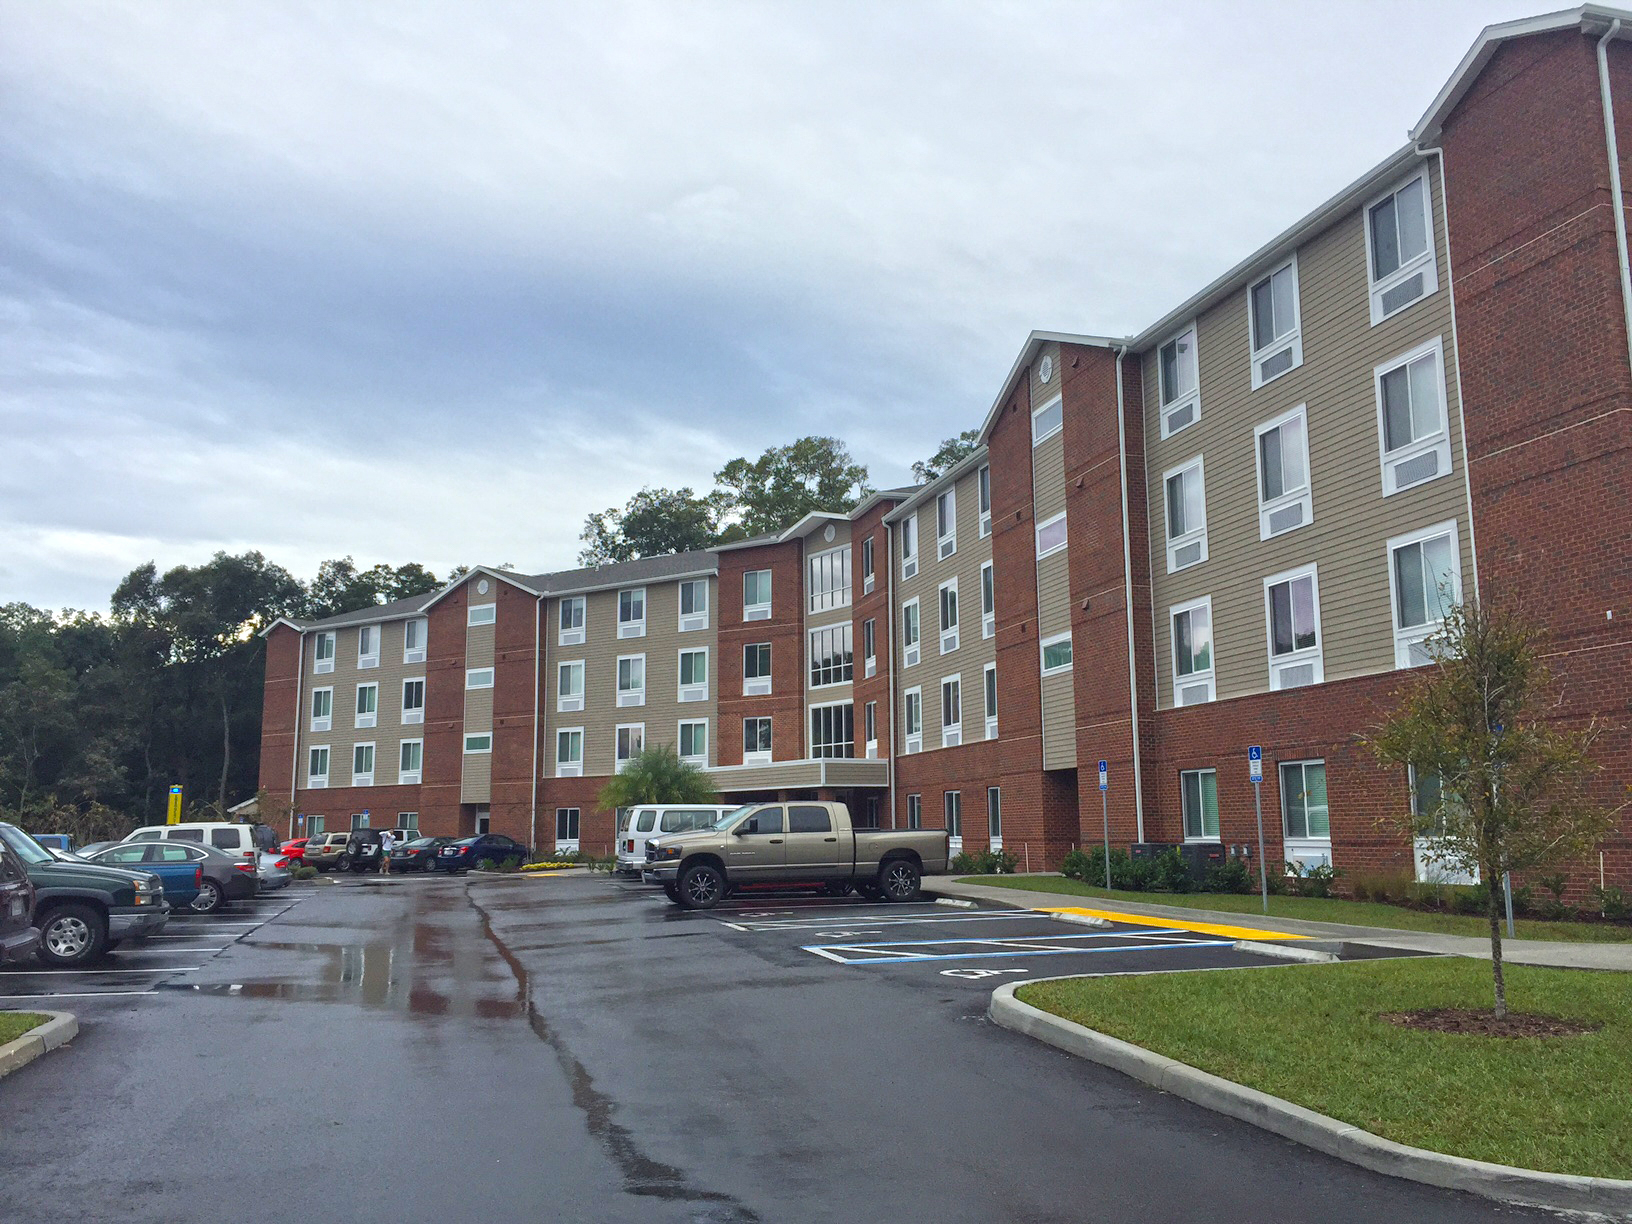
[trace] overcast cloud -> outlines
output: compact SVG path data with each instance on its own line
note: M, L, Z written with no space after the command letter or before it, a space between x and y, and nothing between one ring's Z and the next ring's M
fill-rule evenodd
M148 558L166 566L254 546L304 577L324 558L569 567L583 517L649 484L707 486L723 461L812 432L842 436L881 486L896 483L945 436L978 424L1032 327L1122 335L1150 322L1396 148L1485 23L1547 9L1542 0L1263 4L999 3L305 4L0 2L0 600L101 608L119 577Z

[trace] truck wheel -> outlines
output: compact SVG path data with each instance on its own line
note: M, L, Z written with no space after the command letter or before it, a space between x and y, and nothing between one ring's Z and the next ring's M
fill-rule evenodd
M910 860L897 859L885 863L880 870L878 885L884 899L891 902L905 902L913 900L919 895L921 877L918 869Z
M689 909L711 909L721 900L725 892L725 881L722 873L711 865L705 863L690 867L679 880L680 904Z
M49 911L41 925L40 957L49 965L70 966L94 962L102 957L107 948L108 932L106 919L91 906L71 903L58 906Z
M681 895L677 884L663 884L663 891L670 901L679 904Z

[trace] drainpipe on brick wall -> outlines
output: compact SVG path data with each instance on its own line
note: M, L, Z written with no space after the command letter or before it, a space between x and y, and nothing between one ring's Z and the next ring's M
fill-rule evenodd
M1123 363L1129 347L1125 345L1116 352L1116 379L1122 529L1124 564L1125 616L1130 693L1133 782L1136 814L1137 840L1142 844L1145 840L1143 809L1142 779L1134 630L1132 624L1133 606L1129 498L1125 421Z
M1627 230L1617 138L1607 58L1607 44L1617 36L1623 21L1617 17L1597 44L1596 50L1606 141L1623 303L1623 313L1627 334L1629 365L1632 365L1632 267L1629 263Z
M893 526L885 521L884 526L886 537L886 564L887 614L889 618L889 637L891 649L888 653L887 677L888 681L888 715L890 720L889 787L890 829L896 828L896 766L897 750L895 738L898 729L895 722L896 652L894 637L896 610L894 600L894 572L895 557L893 545Z
M301 631L298 645L297 666L297 697L295 705L294 738L292 747L289 832L291 840L295 835L294 830L300 746L300 730L303 709L304 649L306 631Z
M535 603L535 661L534 698L532 728L532 763L530 813L530 852L536 854L537 848L536 830L538 789L540 689L541 671L541 620L544 597L540 594Z

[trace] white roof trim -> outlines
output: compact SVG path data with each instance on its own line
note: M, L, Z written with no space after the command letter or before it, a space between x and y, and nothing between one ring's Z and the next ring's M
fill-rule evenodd
M1092 347L1119 348L1127 342L1123 339L1108 337L1036 330L1031 332L1017 357L979 431L978 440L984 446L1017 377L1029 365L1037 347L1046 342L1066 343Z
M258 636L265 637L280 625L285 625L302 634L307 631L301 624L287 617L280 616L259 632Z
M776 538L777 542L786 542L791 539L804 536L811 527L820 522L850 522L850 515L845 513L812 511L788 528L783 530Z
M484 566L476 566L448 583L410 616L426 613L430 608L477 575L483 575L509 584L537 598L543 596L543 592L537 591L503 572Z
M718 565L711 568L688 571L674 574L611 582L604 582L583 586L565 587L546 592L545 597L553 599L603 591L633 589L673 582L692 580L699 578L718 576Z
M922 505L970 472L985 464L989 458L988 448L982 444L939 477L919 487L912 497L906 499L883 517L886 523L897 522L909 512Z

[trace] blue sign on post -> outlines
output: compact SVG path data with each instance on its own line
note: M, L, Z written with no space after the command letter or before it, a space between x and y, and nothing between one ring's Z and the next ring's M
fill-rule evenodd
M1101 759L1098 763L1099 787L1102 791L1108 790L1108 762Z
M1261 781L1263 776L1262 759L1262 748L1255 745L1248 748L1250 780L1256 782Z

